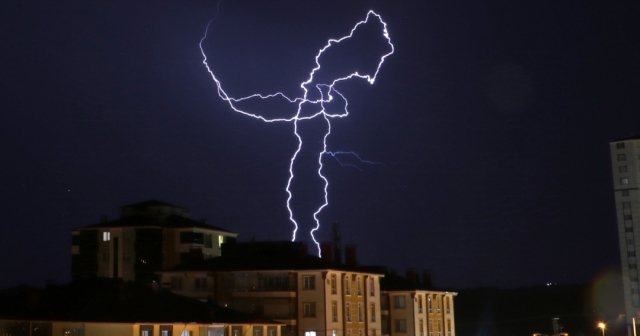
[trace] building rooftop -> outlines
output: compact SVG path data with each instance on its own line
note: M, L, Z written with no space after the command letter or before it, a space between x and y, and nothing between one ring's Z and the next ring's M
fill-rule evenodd
M150 201L145 201L131 204L122 206L119 207L121 208L125 208L129 207L138 208L145 208L151 206L164 206L177 208L186 210L186 208L168 203L156 200L148 200Z
M211 225L201 221L194 220L177 215L170 215L162 219L140 214L137 214L110 221L106 221L101 223L89 225L77 228L78 229L116 228L125 227L151 227L174 228L200 228L236 234L236 233L220 227Z
M182 264L164 271L168 272L187 271L248 271L311 270L328 269L375 274L383 274L378 267L359 266L354 264L340 263L333 262L307 253L307 249L305 244L298 242L252 242L250 243L225 243L222 247L222 256L190 264Z
M98 279L84 280L61 286L51 286L43 290L30 289L17 293L0 295L0 319L14 319L52 321L98 322L153 323L248 324L277 325L282 324L271 320L242 313L164 291L156 291L146 286L131 282L126 283L117 279L96 278Z

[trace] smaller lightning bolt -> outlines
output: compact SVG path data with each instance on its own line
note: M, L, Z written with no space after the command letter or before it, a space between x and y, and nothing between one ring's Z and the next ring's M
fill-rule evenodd
M351 155L356 157L356 159L362 163L373 165L384 165L380 162L378 162L366 160L362 159L358 154L352 151L337 151L333 152L331 151L327 151L324 153L330 155L343 167L352 167L360 171L362 171L362 170L358 165L350 163L344 163L337 157L340 155Z

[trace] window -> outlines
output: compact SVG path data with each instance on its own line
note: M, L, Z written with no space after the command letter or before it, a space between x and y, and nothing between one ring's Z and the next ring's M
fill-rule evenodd
M106 262L110 261L109 260L109 252L103 252L102 260Z
M276 336L277 328L278 327L268 326L267 329L267 335L270 336ZM220 336L224 336L224 331L222 331L222 335Z
M624 149L625 147L625 143L623 142L618 143L616 145L616 149Z
M626 161L626 155L624 154L619 154L618 157L618 161Z
M171 277L171 289L174 290L182 290L182 278L178 276L174 277Z
M308 303L303 303L303 317L316 317L316 306L315 302L306 302Z
M629 195L629 190L622 190L622 196L624 197L628 197Z
M212 248L213 245L212 236L211 234L208 234L204 235L204 247L207 248Z
M358 318L358 322L362 322L364 321L363 317L362 304L360 303L358 303L357 310Z
M218 235L218 247L221 248L221 246L224 242L224 236L220 235L219 237Z
M370 296L374 296L375 294L375 283L373 277L370 277L369 280L369 288Z
M625 227L625 232L633 232L633 227Z
M637 269L637 264L629 264L629 269Z
M336 275L334 274L332 274L330 280L331 290L331 294L337 294L337 286Z
M310 290L316 289L315 288L315 276L303 276L303 289Z
M345 303L345 318L346 322L351 322L351 318L350 303L346 302L348 303Z
M446 313L450 313L450 301L449 297L446 297Z
M104 232L103 233L103 241L110 241L110 232L106 231Z
M331 336L332 335L333 336L337 336L337 331L338 330L334 329L333 328Z
M346 295L350 295L350 292L349 277L347 274L345 277L345 293Z
M418 312L421 313L423 312L423 300L422 295L418 295Z
M181 336L193 336L193 331L185 331L187 330L181 332Z
M428 312L431 313L432 313L432 302L431 297L429 297L427 298L428 304Z
M629 179L627 178L621 178L620 180L620 184L625 185L629 184Z
M628 256L629 257L635 257L635 251L629 251L627 252Z
M424 323L423 319L419 319L419 336L424 336Z
M376 316L375 303L371 303L370 306L370 320L371 322L375 322L376 320Z
M180 232L180 243L183 244L204 244L204 234L201 232L195 232L183 231L185 232Z
M632 220L632 215L628 214L630 215L623 215L625 221L626 220Z
M406 333L406 319L397 319L395 320L394 321L394 332Z
M143 336L153 336L153 330L154 326L152 325L141 325L140 328L140 335Z
M160 326L160 335L163 336L171 336L172 334L172 327L170 326Z
M451 335L451 321L449 318L447 321L447 335L451 336L449 335Z
M207 278L205 277L203 278L196 278L195 281L195 286L193 286L197 289L203 290L207 288Z
M438 336L442 336L441 327L441 323L439 319L437 324L438 330L437 328L438 332Z
M85 330L84 328L80 329L81 328L75 329L70 329L64 328L63 331L62 335L67 336L84 336L85 334ZM9 335L11 334L7 334L3 333L2 335Z
M360 277L357 277L356 281L357 289L357 294L358 296L362 296L362 286Z
M316 332L314 331L306 331L305 334L305 336L316 336Z
M433 336L433 320L429 320L429 326L428 324L429 334L431 336Z
M254 326L253 328L254 336L262 336L263 328L262 326Z
M440 300L438 296L435 296L436 307L437 313L440 313L441 312L440 305Z
M622 203L623 209L630 209L631 207L631 203L629 202L624 202Z
M406 306L405 297L402 295L398 295L393 297L394 303L394 308L406 308Z
M619 173L626 173L627 171L627 166L619 166Z
M337 301L332 301L332 307L331 305L332 313L332 322L338 322L338 314L337 305Z

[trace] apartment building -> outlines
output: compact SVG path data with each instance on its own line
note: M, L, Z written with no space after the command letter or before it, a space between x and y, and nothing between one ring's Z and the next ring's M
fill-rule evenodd
M99 223L85 226L72 230L72 274L73 278L94 277L121 278L128 281L152 282L155 278L155 272L181 264L220 256L222 243L235 241L238 234L222 228L210 225L203 221L191 220L189 209L155 200L122 206L119 219L109 221L104 215Z
M281 336L281 323L190 299L162 291L155 291L145 285L130 282L126 283L118 279L85 279L67 285L50 287L43 290L30 289L23 293L6 297L0 295L0 335L19 335L46 336L57 335L80 336L110 336L114 335L133 336L225 336L262 335Z
M160 272L161 285L175 293L203 300L210 300L221 306L242 312L255 314L284 324L281 332L286 336L350 336L381 335L380 283L383 273L369 268L358 266L355 247L347 247L345 263L334 263L333 253L328 250L324 259L308 255L304 244L293 242L228 243L223 246L222 257L206 260L198 265L182 265ZM333 247L322 245L327 250Z
M640 310L640 285L638 269L638 257L640 257L640 237L635 239L635 232L640 232L640 137L634 137L610 142L610 150L617 222L619 237L619 242L626 316L628 328L628 334L632 336L633 317L637 322Z
M413 335L418 336L455 336L455 325L453 300L457 293L433 289L431 282L431 277L429 273L424 273L424 281L420 282L417 272L409 270L405 279L394 275L386 275L381 284L382 335L395 336Z

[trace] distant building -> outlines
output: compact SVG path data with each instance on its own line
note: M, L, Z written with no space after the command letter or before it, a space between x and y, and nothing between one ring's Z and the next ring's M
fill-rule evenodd
M455 336L455 325L453 300L457 293L433 289L431 285L431 276L428 272L424 274L424 281L420 283L418 274L414 271L408 270L406 278L390 275L384 276L381 285L382 334L392 336L414 335L419 336Z
M627 324L631 326L634 316L638 321L640 308L640 287L638 269L638 257L640 257L640 237L635 238L635 232L640 232L640 137L637 137L610 142L610 150L612 166L615 202L617 217L623 283ZM632 329L628 328L628 334L632 335Z
M355 247L347 247L345 264L334 263L334 255L330 245L324 244L323 258L308 255L304 244L293 242L228 243L223 246L223 256L205 261L199 265L182 265L161 272L161 285L175 293L203 300L211 300L218 304L241 312L254 314L283 323L283 336L370 336L381 335L380 280L384 275L378 270L358 266Z
M166 292L155 291L147 286L110 279L81 280L68 285L50 287L44 290L35 290L31 289L11 295L0 295L0 335L25 336L51 336L55 335L78 336L235 336L251 335L256 336L281 336L281 324L277 322L190 299Z
M72 231L72 278L95 277L120 278L128 281L132 280L147 282L154 280L155 272L177 265L220 256L222 243L235 241L237 234L222 228L210 225L205 222L190 219L188 210L182 207L154 200L122 206L120 218L110 221L104 215L99 223L78 228Z

